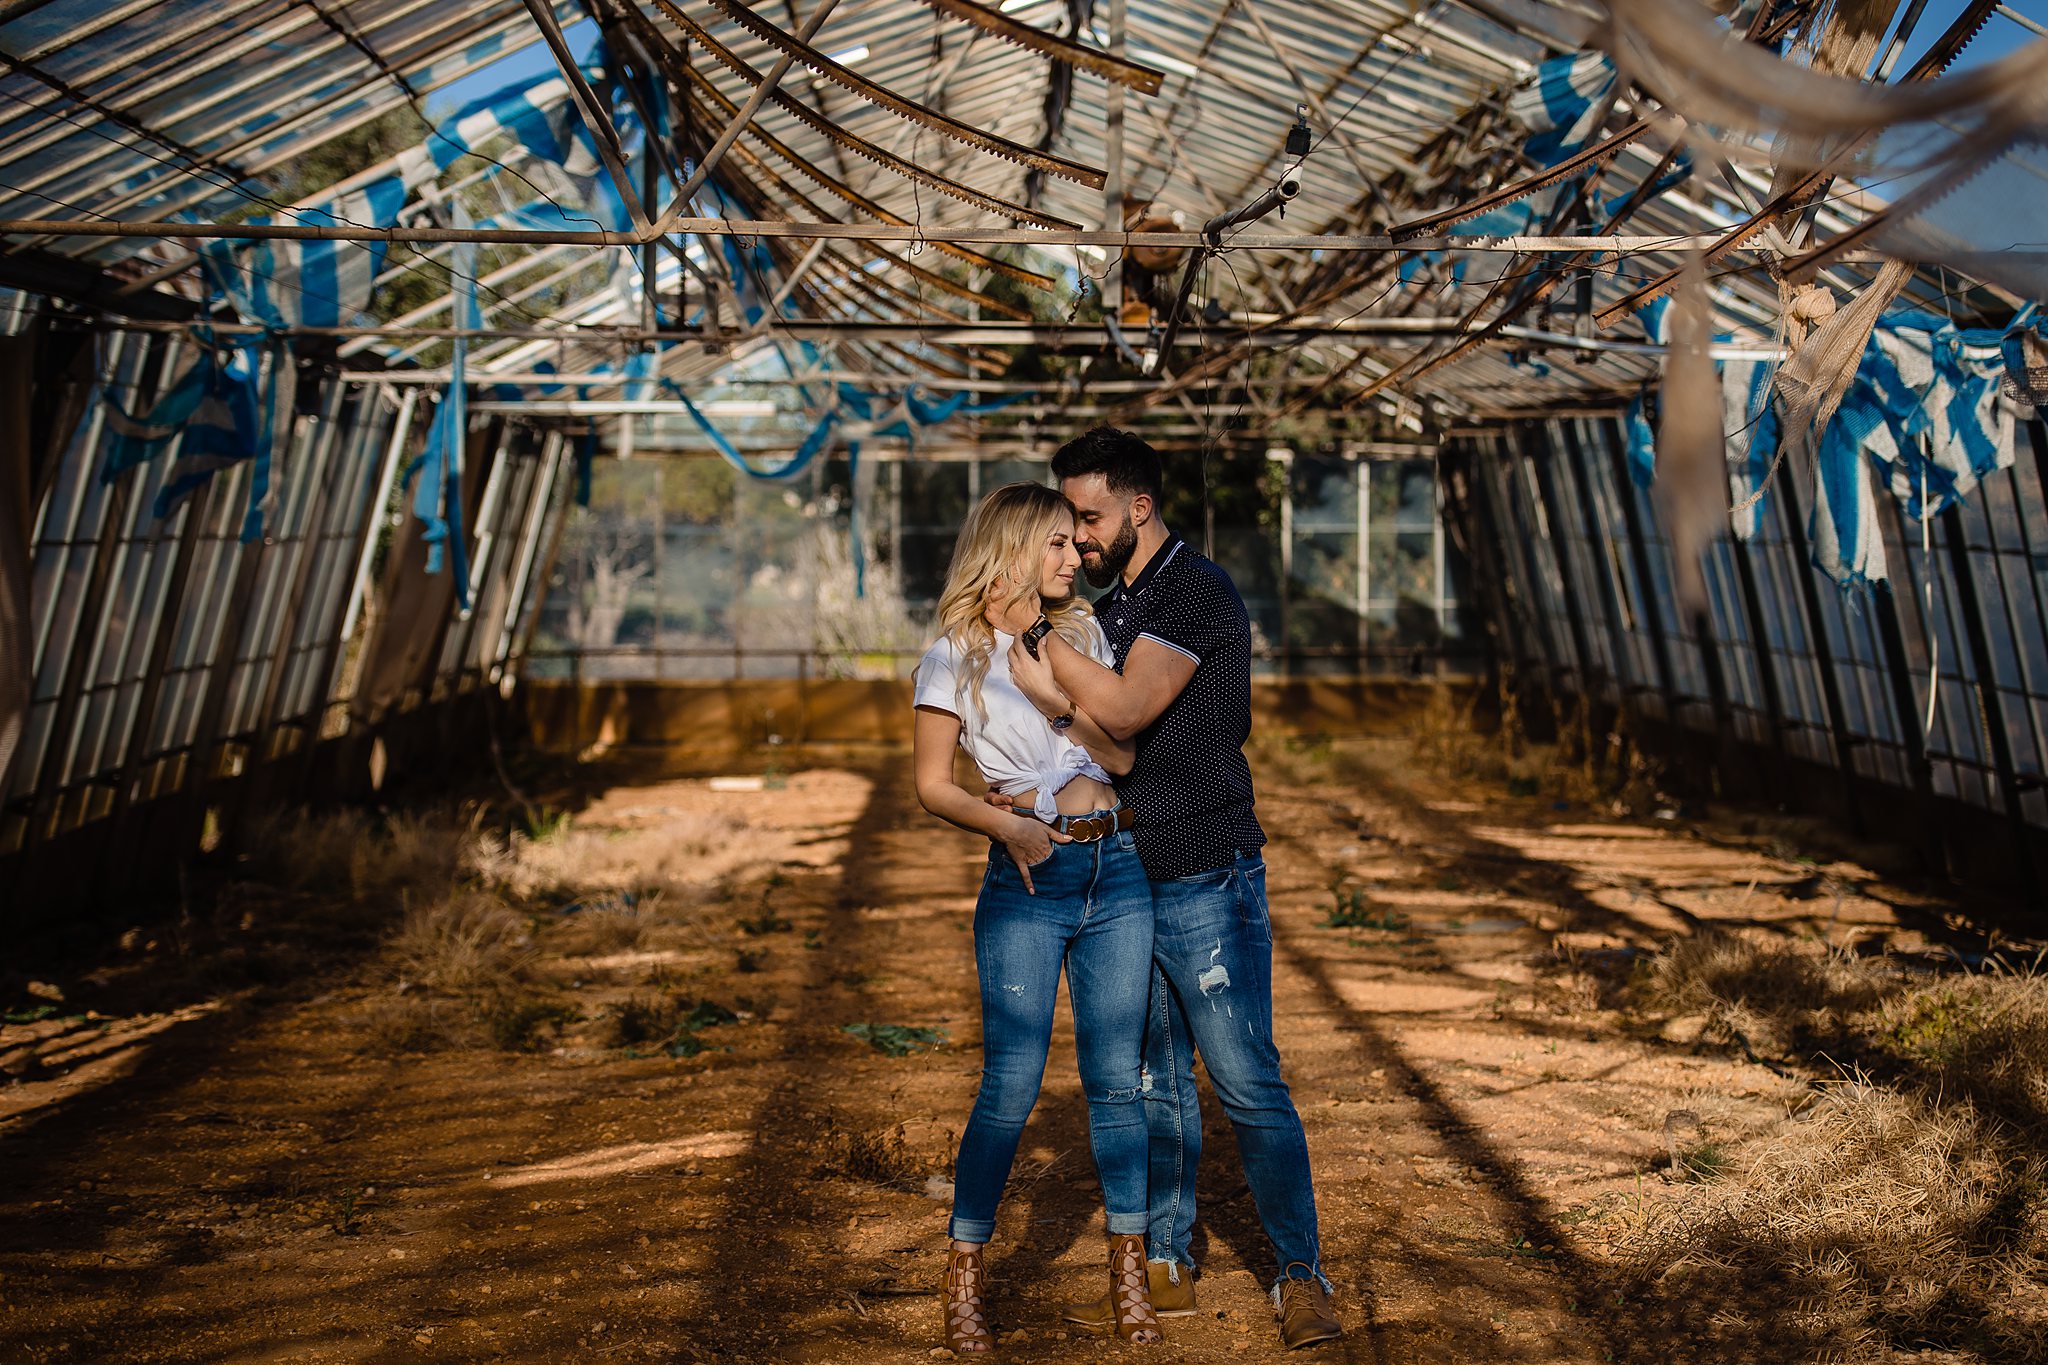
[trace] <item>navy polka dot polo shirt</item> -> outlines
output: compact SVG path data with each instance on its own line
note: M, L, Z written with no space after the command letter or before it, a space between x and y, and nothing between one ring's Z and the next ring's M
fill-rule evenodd
M1147 637L1194 660L1198 666L1187 686L1150 727L1138 735L1135 765L1115 786L1132 813L1137 850L1148 876L1155 881L1191 877L1224 869L1266 842L1255 815L1253 784L1243 748L1250 731L1250 631L1247 610L1229 575L1174 534L1169 536L1133 584L1118 583L1094 605L1121 673L1132 645Z

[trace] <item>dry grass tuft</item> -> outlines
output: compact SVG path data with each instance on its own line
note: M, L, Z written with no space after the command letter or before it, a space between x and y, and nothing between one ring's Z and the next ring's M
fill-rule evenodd
M249 837L245 865L250 881L293 892L343 893L362 903L390 902L402 892L415 901L444 895L461 881L476 876L487 853L475 813L398 813L381 820L361 809L343 808L328 811L286 810L258 819Z
M820 1178L841 1177L902 1190L922 1189L929 1173L929 1164L910 1146L903 1124L888 1129L858 1132L834 1126L826 1132L824 1156L817 1173Z
M1845 1026L1903 988L1903 983L1846 954L1791 941L1715 931L1676 941L1655 960L1642 990L1643 1002L1673 1015L1706 1015L1711 1027L1760 1051L1782 1053L1805 1042L1839 1039Z
M558 1036L563 1027L581 1017L574 1007L530 990L515 988L504 988L493 992L480 1002L476 1013L486 1036L493 1046L506 1051L535 1051L551 1038Z
M1651 1328L1642 1348L1657 1354L1681 1339L1703 1355L1751 1350L1768 1341L1775 1359L1883 1359L1890 1351L1934 1345L2012 1361L2048 1361L2048 1321L2038 1307L2048 1255L2043 1154L2014 1146L2004 1130L1966 1103L1941 1105L1860 1080L1834 1085L1756 1154L1752 1162L1640 1231L1625 1256L1624 1284Z
M1934 1094L1963 1097L1978 1109L2026 1136L2038 1150L2048 1151L2048 976L1967 976L1924 986L1886 1002L1873 1025L1879 1046Z
M1823 1087L1804 1113L1764 1139L1677 1172L1693 1192L1641 1229L1622 1257L1624 1285L1653 1329L1641 1350L1665 1359L1681 1342L1696 1356L1878 1361L1931 1346L1986 1360L2048 1362L2048 1053L2048 978L2005 975L1912 978L1884 964L1797 942L1718 933L1680 941L1655 959L1631 992L1638 1006L1706 1017L1709 1026L1752 1047L1816 1060L1819 1051L1869 1070Z
M380 996L372 1000L365 1012L369 1051L386 1055L426 1053L452 1046L463 1039L469 1014L456 1002L443 998L410 993Z
M609 1046L625 1048L666 1041L675 1033L681 1012L676 1001L669 997L647 997L635 995L606 1009L604 1040Z
M539 839L518 831L488 844L483 875L511 898L529 903L608 891L618 893L635 891L650 883L679 887L707 883L748 862L752 855L744 837L746 822L726 814L666 813L659 825L576 825Z
M467 889L445 900L419 905L409 911L392 942L392 963L404 980L452 993L473 994L502 989L527 976L536 955L526 920L488 894Z
M644 941L650 928L660 921L659 910L661 895L659 891L640 893L628 891L605 893L582 904L573 916L574 931L569 951L592 956L626 951L639 947Z
M375 829L370 815L352 807L314 813L300 807L266 813L255 819L247 839L244 866L251 879L273 887L296 892L351 892L354 885L354 871L360 848L375 841Z
M479 842L475 818L456 820L444 815L417 815L401 813L387 819L381 838L359 845L351 875L356 896L365 900L377 900L404 894L416 901L452 889L468 876L470 859Z
M1663 764L1634 743L1626 714L1616 718L1612 732L1596 734L1583 707L1565 708L1554 703L1547 724L1538 722L1545 739L1534 739L1511 673L1502 674L1493 700L1496 722L1484 730L1478 723L1482 696L1476 691L1460 703L1449 688L1438 688L1410 729L1414 758L1427 768L1456 777L1503 784L1512 795L1541 797L1608 811L1618 816L1645 815L1672 800L1662 792Z

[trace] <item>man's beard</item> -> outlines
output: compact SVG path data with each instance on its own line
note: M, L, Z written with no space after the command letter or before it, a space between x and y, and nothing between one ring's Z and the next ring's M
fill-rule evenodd
M1082 568L1085 576L1091 585L1097 588L1106 588L1116 581L1133 556L1137 547L1137 539L1134 526L1127 511L1121 526L1112 540L1106 545L1097 542L1095 547L1099 553L1097 560L1092 564L1084 558Z

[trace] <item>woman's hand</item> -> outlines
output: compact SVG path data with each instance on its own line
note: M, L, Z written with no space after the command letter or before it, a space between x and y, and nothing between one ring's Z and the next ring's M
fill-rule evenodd
M1040 863L1051 856L1053 845L1073 842L1072 837L1056 831L1039 819L1015 815L1005 826L1002 841L1018 870L1027 894L1036 895L1030 872L1031 865Z
M1050 717L1069 713L1072 709L1071 702L1057 684L1049 659L1045 657L1043 645L1039 657L1033 657L1025 647L1020 636L1009 648L1007 659L1012 679L1027 699L1045 716Z
M990 623L1007 634L1018 635L1035 623L1043 611L1042 600L1037 592L1024 587L1017 587L993 603L989 614Z

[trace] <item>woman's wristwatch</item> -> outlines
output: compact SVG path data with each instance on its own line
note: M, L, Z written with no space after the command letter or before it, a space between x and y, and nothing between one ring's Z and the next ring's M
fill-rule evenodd
M1021 634L1020 639L1026 650L1034 660L1040 657L1039 646L1041 642L1052 630L1052 624L1047 616L1041 614L1037 620Z
M1062 714L1048 718L1051 728L1057 732L1064 733L1071 728L1075 720L1075 716L1070 704L1069 709Z

